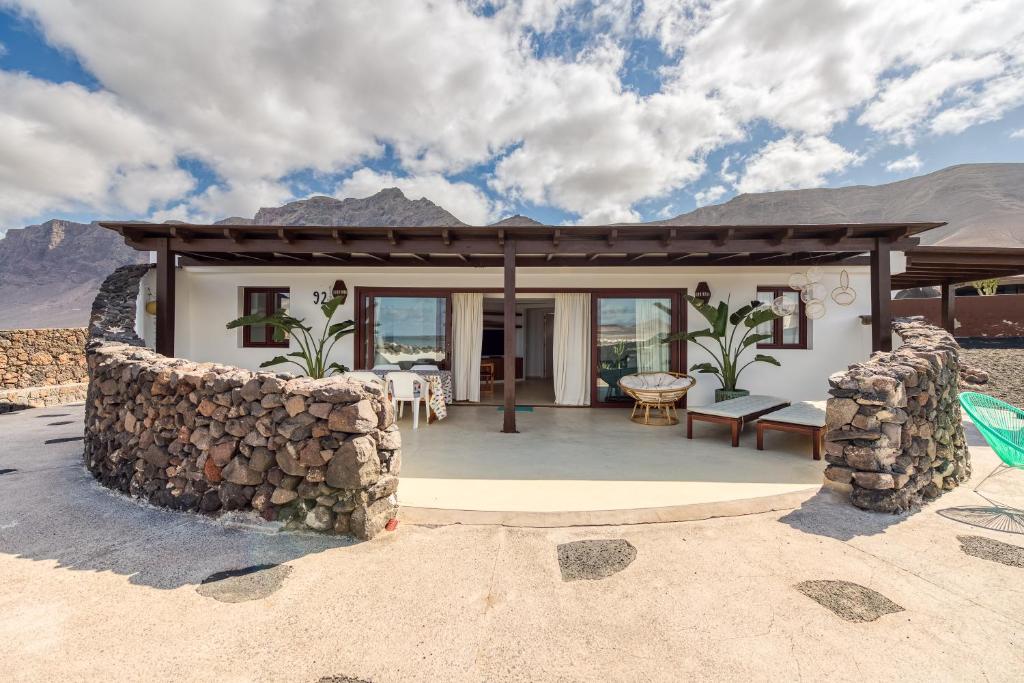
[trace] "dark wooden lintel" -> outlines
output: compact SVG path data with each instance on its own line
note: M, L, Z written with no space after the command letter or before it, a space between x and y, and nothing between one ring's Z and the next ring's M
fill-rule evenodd
M714 242L715 245L720 247L724 246L729 242L735 237L735 228L727 228L724 234L720 234L715 237Z
M790 227L774 235L769 239L769 243L774 246L780 246L783 242L792 238L795 232L794 228Z

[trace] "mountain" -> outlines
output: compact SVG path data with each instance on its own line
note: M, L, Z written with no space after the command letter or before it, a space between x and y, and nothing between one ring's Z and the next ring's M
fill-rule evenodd
M1024 246L1024 164L975 164L950 167L927 175L878 186L856 186L833 189L812 189L740 195L720 205L704 207L657 224L675 225L943 220L950 224L925 236L925 243L971 246ZM0 328L77 326L86 324L91 303L100 281L118 265L146 261L146 255L127 248L118 234L95 225L52 220L39 225L9 230L0 243ZM343 199L318 196L270 208L261 208L253 218L233 217L222 220L220 224L453 226L464 225L457 217L427 199L409 200L398 188L389 188L369 197ZM517 215L498 221L495 225L539 225L533 219Z
M946 221L948 225L922 235L922 243L963 246L1024 247L1024 164L958 164L926 175L877 186L854 186L831 189L809 189L740 195L722 204L699 208L657 224L678 225L821 223L903 221Z
M127 247L120 236L95 224L85 224L60 220L51 220L44 223L20 229L10 229L0 241L0 328L19 327L57 327L85 325L100 281L119 265L147 261L147 255Z

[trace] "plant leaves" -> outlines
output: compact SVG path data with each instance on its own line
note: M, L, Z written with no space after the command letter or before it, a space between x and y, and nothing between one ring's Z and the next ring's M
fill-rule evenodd
M721 373L720 369L709 362L694 364L690 369L691 372L695 371L700 373L720 375Z
M712 330L717 337L725 337L729 315L728 303L722 300L718 305L715 322L712 326Z
M321 305L321 309L325 317L329 320L332 318L338 307L345 303L347 296L339 296L330 299Z
M761 302L755 301L751 301L750 303L738 309L729 316L729 321L733 326L737 325L745 318L747 314L761 305Z
M772 356L764 354L755 354L754 361L767 363L782 367L781 364L777 359Z
M770 307L759 307L751 313L745 318L744 323L748 328L753 328L767 322L772 321L782 316L777 315Z
M353 333L355 330L355 322L352 320L345 321L333 324L328 329L328 336L338 339L347 334Z
M277 356L273 358L263 362L260 365L261 368L269 367L285 363L289 363L294 362L285 356Z
M327 375L334 373L343 374L349 372L349 368L346 366L337 362L332 362L327 368Z
M740 345L741 350L753 345L773 338L773 334L752 334L745 338Z
M270 316L263 314L252 314L240 317L227 323L226 325L226 329L233 329L244 326L255 325L264 325L269 324Z

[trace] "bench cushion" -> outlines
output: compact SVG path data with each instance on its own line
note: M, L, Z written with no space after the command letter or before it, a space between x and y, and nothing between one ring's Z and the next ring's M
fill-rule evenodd
M762 420L791 424L803 425L815 427L824 427L826 419L826 401L809 401L793 403L789 406L764 416Z
M761 395L750 395L703 406L691 407L687 408L688 412L739 419L777 407L785 406L789 401L783 398Z
M659 372L660 373L652 373L636 375L628 375L620 379L620 385L626 388L637 390L669 390L687 388L693 383L690 379Z

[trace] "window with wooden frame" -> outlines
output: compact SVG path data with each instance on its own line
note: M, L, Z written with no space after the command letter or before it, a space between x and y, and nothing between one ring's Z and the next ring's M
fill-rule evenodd
M243 316L258 314L267 315L287 309L289 301L289 288L255 287L244 287L243 292ZM243 328L243 348L288 348L290 341L286 338L280 341L274 339L272 326L263 325L247 325Z
M810 321L805 314L805 305L800 297L800 293L786 286L779 286L758 286L757 291L757 300L769 305L778 297L782 297L790 304L795 306L793 313L778 318L763 325L758 329L759 333L772 335L770 339L757 344L758 349L808 349L810 337Z

